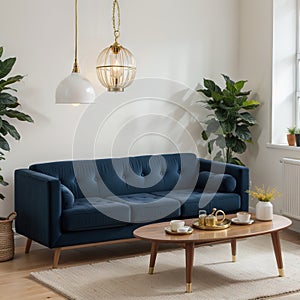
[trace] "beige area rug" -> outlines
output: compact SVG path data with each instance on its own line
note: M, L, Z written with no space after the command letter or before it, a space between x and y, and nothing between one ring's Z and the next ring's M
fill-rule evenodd
M270 236L260 236L237 242L237 262L231 263L231 252L229 243L211 246L199 247L195 249L195 259L193 273L193 293L185 294L185 261L184 250L175 250L168 252L158 253L154 275L147 275L149 255L114 260L91 264L31 273L34 278L63 295L69 299L86 300L102 299L107 300L111 299L167 300L187 299L191 300L222 299L239 300L248 299L264 299L277 295L282 295L289 293L300 292L300 247L291 243L282 241L283 257L286 277L278 277L276 262Z

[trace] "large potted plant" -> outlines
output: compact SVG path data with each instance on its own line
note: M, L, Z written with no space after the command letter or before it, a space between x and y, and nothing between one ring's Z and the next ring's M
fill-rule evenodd
M205 122L206 128L202 133L202 138L206 141L208 141L208 150L209 154L214 155L213 159L215 160L238 165L244 165L242 161L235 155L245 153L247 147L246 143L252 143L252 136L249 128L255 125L256 121L249 111L257 108L260 104L260 102L248 98L251 91L241 91L247 81L242 80L235 82L225 75L222 75L227 86L222 90L213 80L204 79L204 89L196 90L206 96L205 101L200 101L205 103L207 108L213 112ZM219 150L214 152L214 146L217 146Z
M17 75L9 77L8 76L12 69L16 61L16 57L13 57L2 60L3 47L0 47L0 151L0 160L5 160L5 155L3 151L10 151L10 147L7 136L9 136L17 140L20 140L20 135L15 126L9 122L12 118L21 121L33 122L32 118L28 115L16 109L20 106L20 104L16 95L17 90L11 87L11 85L23 79L23 75ZM13 258L14 254L14 240L12 228L12 222L16 216L16 213L12 212L8 217L0 217L0 261L5 261ZM7 186L8 184L0 173L0 185ZM0 192L0 199L5 199L4 195Z

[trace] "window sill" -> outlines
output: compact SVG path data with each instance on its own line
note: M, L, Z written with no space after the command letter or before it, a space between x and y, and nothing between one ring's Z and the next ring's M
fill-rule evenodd
M293 146L289 146L286 144L275 144L267 143L267 148L275 149L286 150L291 151L295 151L299 152L300 151L300 147Z

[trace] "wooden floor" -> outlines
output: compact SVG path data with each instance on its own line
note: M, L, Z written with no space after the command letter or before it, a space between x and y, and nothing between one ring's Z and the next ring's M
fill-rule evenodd
M16 238L16 253L14 259L10 261L0 263L0 300L17 299L27 300L58 299L66 299L31 279L29 273L33 271L45 270L51 268L53 256L53 250L41 246L33 242L31 250L29 254L24 255L24 249L26 240L20 236ZM101 246L62 251L59 267L64 267L97 262L115 258L125 257L147 253L150 251L150 243L139 241ZM300 245L300 234L289 230L286 230L281 233L281 238ZM284 297L278 297L273 299L278 299L293 300L300 299L300 294L295 294ZM174 248L176 246L163 246L164 249Z

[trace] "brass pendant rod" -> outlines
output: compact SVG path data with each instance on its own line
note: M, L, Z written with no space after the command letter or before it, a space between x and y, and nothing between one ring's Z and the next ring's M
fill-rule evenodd
M75 58L73 68L73 73L79 73L80 71L78 63L78 0L75 0Z
M120 35L120 9L119 4L117 0L114 0L113 4L112 19L114 34L115 39L115 43L117 43L117 41ZM116 12L117 14L117 25L116 22Z

